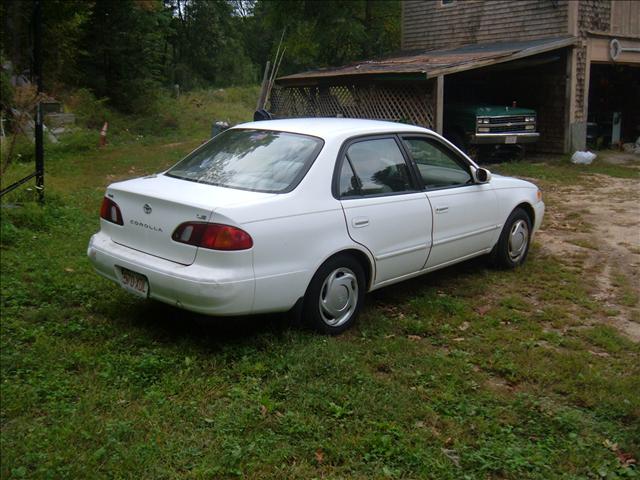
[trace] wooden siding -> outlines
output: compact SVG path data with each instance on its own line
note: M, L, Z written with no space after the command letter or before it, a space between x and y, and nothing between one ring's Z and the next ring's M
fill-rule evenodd
M575 77L575 102L573 106L572 119L576 122L586 122L588 110L588 95L589 73L590 63L588 59L587 42L588 32L593 31L608 32L611 27L612 2L608 0L581 0L578 5L578 35L582 42L575 48L574 53L576 57L575 71L572 73Z
M582 38L586 38L588 31L609 32L611 23L612 3L618 3L607 0L581 0L578 4L578 35Z
M615 34L631 36L640 36L640 3L636 0L615 0L612 2L611 15L611 33Z
M532 149L542 152L563 153L565 149L565 135L568 135L565 126L567 106L565 102L567 81L566 72L566 52L561 61L537 69L536 74L522 77L522 88L530 92L532 103L536 104L538 117L538 129L541 135L540 140Z
M402 32L402 46L403 50L449 48L467 44L519 40L530 40L567 34L569 25L567 0L559 0L555 2L548 0L494 0L490 1L476 0L457 1L451 4L442 5L440 0L406 0L403 5Z
M597 37L599 36L591 35L588 41L588 58L591 63L611 63L612 61L610 54L610 43L613 38L609 35ZM616 65L625 64L640 66L640 38L635 39L618 37L618 39L622 47L636 49L634 52L628 51L621 52L615 61Z

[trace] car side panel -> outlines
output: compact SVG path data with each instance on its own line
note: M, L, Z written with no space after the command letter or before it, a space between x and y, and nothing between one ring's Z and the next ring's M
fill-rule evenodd
M431 253L425 267L431 269L453 263L458 260L486 252L491 249L501 227L498 224L498 210L495 192L488 183L454 188L431 191L427 192L433 211L433 244Z
M348 249L357 249L371 258L370 253L351 239L348 234L341 204L331 194L331 181L340 143L334 144L328 142L305 177L294 191L284 194L279 194L254 204L224 207L214 211L214 220L227 218L234 224L248 232L253 239L254 266L255 278L254 313L284 311L292 307L305 293L308 285L320 265L333 254Z
M254 313L260 313L285 310L292 307L298 299L304 295L313 275L321 263L333 253L353 247L354 243L347 234L343 214L339 207L326 211L318 211L300 215L253 222L242 226L250 233L254 240L254 262L255 280Z
M545 209L544 203L538 200L536 194L537 188L524 188L515 186L511 187L505 185L495 190L499 208L499 217L501 222L500 227L502 228L506 220L514 209L521 204L527 204L532 207L535 215L533 226L533 233L539 229ZM497 238L494 240L497 242Z
M432 222L430 205L424 192L417 192L398 195L343 200L342 204L349 234L353 240L365 246L375 257L376 266L375 285L420 270L427 260L431 246L431 230Z

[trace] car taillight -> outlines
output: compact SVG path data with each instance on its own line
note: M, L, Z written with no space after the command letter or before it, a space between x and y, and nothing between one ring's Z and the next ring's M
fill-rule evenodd
M102 203L100 213L100 217L108 221L119 225L123 225L123 220L121 212L117 204L113 201L107 197L104 197Z
M188 222L179 225L172 235L172 239L177 242L188 244L209 249L230 251L250 249L253 245L253 241L250 235L243 230L232 226L214 223L194 222Z

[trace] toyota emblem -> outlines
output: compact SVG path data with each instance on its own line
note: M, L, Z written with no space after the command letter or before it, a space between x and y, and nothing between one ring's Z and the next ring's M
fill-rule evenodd
M143 209L146 214L150 214L152 212L152 208L149 204L145 204L143 207Z

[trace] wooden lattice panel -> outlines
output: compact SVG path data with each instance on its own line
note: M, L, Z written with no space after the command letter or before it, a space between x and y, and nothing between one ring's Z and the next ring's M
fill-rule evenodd
M426 82L422 84L353 84L306 87L286 87L276 88L271 92L270 111L278 118L304 117L338 117L388 120L414 124L434 129L435 121L435 109L434 82Z

